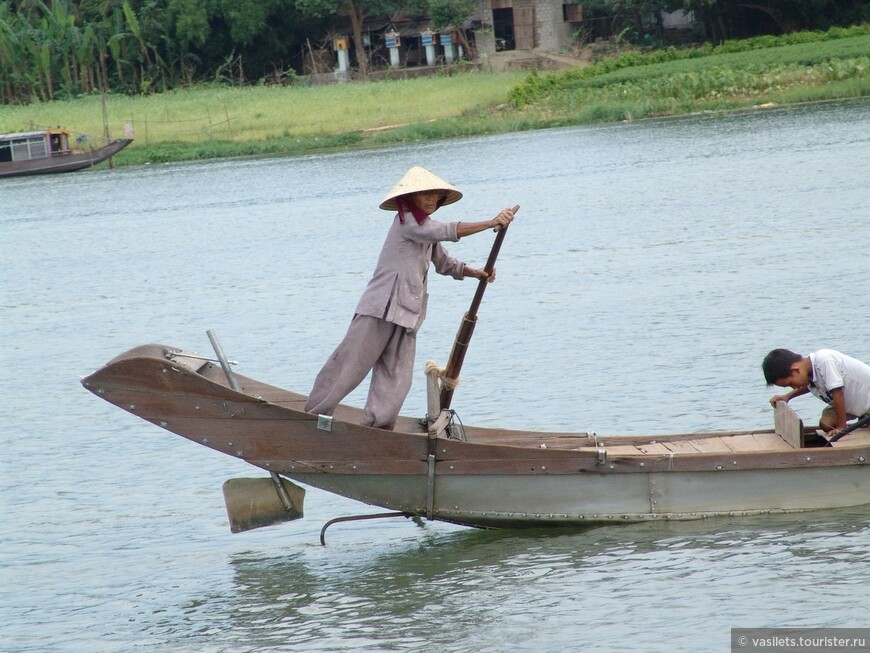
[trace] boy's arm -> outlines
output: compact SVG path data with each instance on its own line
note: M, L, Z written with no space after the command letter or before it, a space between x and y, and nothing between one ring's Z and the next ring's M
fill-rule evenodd
M803 386L803 387L792 390L791 392L785 395L776 395L770 399L771 406L775 407L777 402L780 401L788 402L794 398L806 394L810 391L807 386Z
M846 427L847 419L847 414L845 406L845 397L844 390L841 386L840 388L831 389L829 392L832 400L832 404L835 410L836 419L836 423L834 426L835 432L840 430Z

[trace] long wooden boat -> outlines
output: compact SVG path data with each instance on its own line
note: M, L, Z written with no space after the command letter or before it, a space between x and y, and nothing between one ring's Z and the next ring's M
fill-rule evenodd
M133 139L117 139L103 146L78 152L72 150L69 142L70 132L62 129L43 130L0 135L0 178L76 171L93 166L111 157L131 143Z
M742 515L849 507L870 503L870 430L856 430L827 448L804 426L785 403L779 405L774 429L733 432L708 432L649 437L619 436L464 427L464 432L441 428L426 419L400 417L394 432L359 426L362 410L342 405L332 418L304 413L305 396L236 374L234 383L213 360L172 347L152 343L123 353L83 380L84 386L96 395L159 427L283 477L369 504L415 516L479 527L559 527L655 520L686 520L725 515Z

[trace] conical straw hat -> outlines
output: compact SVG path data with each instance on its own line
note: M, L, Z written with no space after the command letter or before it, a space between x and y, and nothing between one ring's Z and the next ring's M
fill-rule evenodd
M381 209L393 211L397 210L396 199L400 196L423 191L436 190L445 191L446 197L441 206L451 204L462 198L462 193L452 185L423 167L413 166L389 192L379 205Z

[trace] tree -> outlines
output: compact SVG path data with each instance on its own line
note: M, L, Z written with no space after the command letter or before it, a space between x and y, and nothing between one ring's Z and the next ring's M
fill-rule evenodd
M454 29L458 35L462 45L466 51L471 52L469 41L462 26L465 21L473 12L475 8L475 0L429 0L425 13L429 14L433 27L437 30Z
M437 29L452 28L460 29L465 21L473 12L475 8L475 0L429 0L427 8L433 27Z
M309 33L322 31L324 21L313 15L305 15L297 6L296 0L167 0L173 23L175 41L181 47L180 57L184 60L197 60L205 70L214 71L226 66L228 62L236 60L248 79L262 79L273 69L283 69Z
M787 32L810 29L827 29L836 25L846 25L859 23L870 19L870 6L862 0L683 0L681 4L684 9L695 12L697 18L705 23L708 33L718 42L731 38L764 33Z
M611 30L617 34L629 33L630 37L628 40L636 42L642 39L652 24L658 38L663 37L662 13L673 11L684 8L684 0L587 0L584 4L584 13L591 16L595 13L602 13L610 19Z
M296 0L296 6L304 15L324 18L337 15L349 18L352 27L355 55L360 73L363 78L368 77L369 57L364 45L362 34L363 25L367 17L383 14L392 14L401 9L404 3L400 0Z

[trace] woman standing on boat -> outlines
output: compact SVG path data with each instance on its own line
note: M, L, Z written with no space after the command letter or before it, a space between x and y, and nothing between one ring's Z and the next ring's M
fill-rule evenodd
M380 209L396 211L373 276L360 299L345 337L329 358L318 375L305 407L308 413L331 415L342 399L360 384L370 370L372 376L362 424L391 431L411 386L416 347L416 334L425 318L428 297L427 278L430 260L437 273L460 280L469 277L493 282L495 278L495 270L489 275L483 270L470 267L449 255L441 242L452 241L493 228L507 227L514 218L512 209L503 209L494 219L477 222L437 222L430 217L439 207L459 201L463 194L449 183L422 167L413 166L380 203Z

